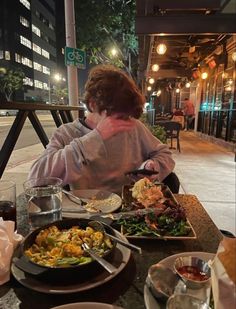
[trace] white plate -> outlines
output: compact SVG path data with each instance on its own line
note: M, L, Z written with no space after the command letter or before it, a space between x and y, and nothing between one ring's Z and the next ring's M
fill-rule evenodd
M73 303L64 305L51 308L52 309L121 309L123 308L119 307L109 304L93 302L85 302L81 303Z
M86 200L86 202L94 201L95 208L99 210L99 213L111 213L115 211L119 208L121 207L122 201L121 197L118 195L114 193L107 191L98 190L94 190L90 189L92 190L73 190L72 193L76 196L82 199ZM63 195L62 208L63 213L66 213L67 208L76 210L78 207L76 202L73 202L73 197L65 195ZM75 214L73 213L68 212L67 214L70 216L74 217Z
M176 258L182 257L192 255L190 256L195 256L202 259L207 261L214 258L215 254L206 252L185 252L173 255L172 255L164 259L159 262L158 263L170 268L173 269L173 265ZM145 284L144 289L144 299L145 305L147 309L159 309L165 308L165 304L158 303L157 299L153 297L147 285L148 284ZM196 293L202 293L201 289L199 290L194 290L195 296L197 297ZM191 294L191 291L188 293ZM198 296L201 297L201 295Z

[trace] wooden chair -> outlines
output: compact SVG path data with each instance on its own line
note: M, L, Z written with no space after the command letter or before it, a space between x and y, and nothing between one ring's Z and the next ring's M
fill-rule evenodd
M180 141L179 137L180 131L182 127L180 123L179 122L171 121L162 121L164 122L160 122L157 124L161 126L165 129L166 133L166 136L168 140L169 138L171 142L171 146L170 149L175 149L173 146L173 139L176 139L177 143L177 148L179 152L181 152L180 147Z

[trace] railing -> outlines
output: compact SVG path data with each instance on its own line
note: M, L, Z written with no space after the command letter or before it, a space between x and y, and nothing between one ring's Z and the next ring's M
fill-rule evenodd
M1 178L13 150L15 146L22 129L27 118L28 117L40 140L45 148L49 141L45 131L42 126L38 117L35 111L50 111L56 126L59 127L61 124L66 123L73 121L72 111L78 111L78 117L84 117L84 108L79 106L78 107L72 106L60 105L56 105L37 103L21 103L15 102L1 103L0 101L0 110L18 110L18 113L16 115L11 127L0 151L0 178Z
M200 111L198 117L198 122L197 131L201 132L208 135L225 140L226 141L236 143L236 110L234 109L224 109L226 110L214 111Z

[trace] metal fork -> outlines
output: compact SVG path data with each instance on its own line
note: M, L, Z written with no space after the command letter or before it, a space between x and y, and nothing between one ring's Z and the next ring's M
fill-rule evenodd
M89 253L90 256L95 260L111 274L115 273L117 270L118 269L104 259L98 255L89 247L87 243L83 243L82 246L83 250Z

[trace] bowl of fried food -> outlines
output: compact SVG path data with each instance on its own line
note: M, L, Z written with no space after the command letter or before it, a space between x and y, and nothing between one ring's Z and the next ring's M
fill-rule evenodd
M65 219L54 222L39 228L30 233L25 239L21 248L21 252L24 259L26 261L33 267L40 267L52 275L62 275L67 274L71 275L78 274L78 272L89 272L101 267L89 254L86 250L82 249L85 242L91 250L101 257L107 259L111 259L116 246L116 242L109 238L105 233L94 229L89 225L90 219ZM115 236L115 231L109 226L103 223L105 232Z

